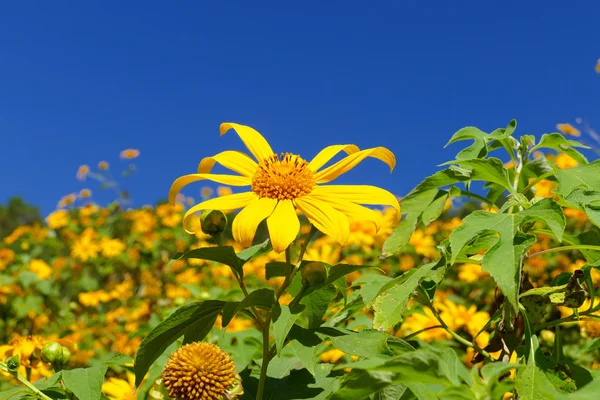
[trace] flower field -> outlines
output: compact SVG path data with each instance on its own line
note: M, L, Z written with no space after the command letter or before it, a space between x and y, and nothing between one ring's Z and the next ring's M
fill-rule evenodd
M382 146L362 150L352 145L327 146L313 160L274 152L264 137L251 127L223 123L221 133L238 134L250 155L227 150L201 160L198 172L175 179L167 202L133 209L109 176L110 166L104 161L94 169L83 165L77 173L78 180L94 180L118 193L114 203L97 205L89 190L66 196L42 224L20 226L0 242L0 399L336 399L588 399L600 390L600 302L595 295L600 286L600 164L582 144L569 138L581 134L572 125L558 125L562 133L517 137L515 121L490 133L469 126L453 134L449 143L468 144L454 159L407 194L394 194L370 185L336 185L333 180L371 157L394 169L395 156ZM179 192L190 184L201 194L200 202ZM215 163L230 169L238 175L211 173ZM130 148L120 155L133 163L140 153Z

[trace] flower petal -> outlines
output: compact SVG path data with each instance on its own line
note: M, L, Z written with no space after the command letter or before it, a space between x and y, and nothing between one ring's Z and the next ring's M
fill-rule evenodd
M364 159L368 157L376 158L384 162L389 166L391 171L392 171L396 163L394 154L386 148L382 147L376 147L378 148L367 149L351 154L327 168L315 174L315 179L316 183L326 183L331 181L353 168Z
M397 197L388 191L375 186L365 185L328 185L326 186L317 186L313 188L311 195L325 195L332 196L336 198L358 204L377 205L385 205L394 207L396 210L396 217L399 219L401 215L400 212L400 206Z
M312 198L328 203L335 209L341 212L352 220L364 221L364 220L373 222L378 231L383 222L383 217L381 213L376 211L341 198L332 195L320 194L316 194L313 192L306 196Z
M220 125L220 134L223 135L230 129L234 129L238 135L255 158L259 162L268 157L274 154L269 144L259 132L248 126L231 123L224 123Z
M334 157L341 151L351 154L358 152L360 150L357 146L350 144L344 145L335 145L329 146L320 151L309 163L309 167L312 171L316 171L328 162Z
M227 168L248 177L252 177L254 174L258 166L256 162L247 155L241 152L235 151L225 151L216 155L202 159L198 166L198 173L209 173L216 162Z
M232 228L232 233L235 240L243 245L247 247L251 245L255 235L258 225L266 218L271 215L277 203L277 199L261 198L252 202L236 215L233 221Z
M272 245L275 252L280 253L284 251L296 238L300 228L300 223L293 204L291 200L282 200L278 202L276 207L272 214L267 219L267 224Z
M251 179L245 176L241 176L217 174L205 174L190 174L182 176L175 180L170 189L168 198L170 203L174 204L177 195L183 187L193 182L203 180L210 180L215 182L233 186L247 186L251 185Z
M252 192L245 192L243 193L239 193L207 200L194 206L187 211L184 216L183 221L184 230L189 233L196 233L187 228L189 219L196 212L204 210L232 210L245 207L259 198Z
M337 210L327 203L309 196L294 199L294 204L299 208L316 228L322 232L330 236L339 243L344 246L347 241L349 236L349 220L344 214Z

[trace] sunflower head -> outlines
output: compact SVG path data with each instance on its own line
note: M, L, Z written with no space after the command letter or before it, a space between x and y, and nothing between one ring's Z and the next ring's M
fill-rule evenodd
M169 396L182 400L220 400L236 382L236 373L234 364L228 354L215 345L204 342L195 342L183 346L170 356L162 374L162 378L165 386L169 391Z
M280 200L292 200L305 195L311 192L315 185L315 179L313 171L310 170L308 162L304 160L299 156L288 153L281 153L281 155L274 154L260 162L256 171L252 178L251 190L261 198L265 197Z

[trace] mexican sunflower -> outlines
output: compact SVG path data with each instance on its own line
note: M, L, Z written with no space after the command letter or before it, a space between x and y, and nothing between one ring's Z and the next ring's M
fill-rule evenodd
M194 213L203 210L232 210L242 208L233 221L232 230L234 239L246 247L251 245L258 226L265 217L273 249L277 252L283 252L295 239L301 227L296 210L300 210L317 229L333 238L343 246L350 234L350 220L370 220L378 229L383 223L381 213L360 205L385 205L394 207L397 212L395 216L400 217L398 199L391 193L375 186L359 185L325 185L353 168L368 156L381 160L393 170L396 156L384 146L361 150L357 146L348 144L328 146L322 150L309 162L297 155L288 153L276 154L262 135L251 127L232 123L223 123L220 127L221 136L231 129L237 133L255 159L239 151L227 151L202 159L198 167L198 173L183 176L175 180L169 192L169 201L174 205L178 192L189 183L201 180L209 180L231 186L250 186L251 191L206 200L189 209L184 216L184 228L190 233L187 222ZM215 162L241 175L215 174L210 172ZM346 153L346 157L328 167L322 167L342 151Z

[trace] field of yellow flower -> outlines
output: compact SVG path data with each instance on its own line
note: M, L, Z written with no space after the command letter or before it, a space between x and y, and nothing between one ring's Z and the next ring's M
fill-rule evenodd
M328 185L331 180L357 166L365 157L375 157L393 168L395 156L383 147L361 150L351 145L329 146L310 162L291 154L276 154L257 131L240 125L224 123L221 133L234 128L255 159L230 150L202 160L198 172L175 180L168 203L129 209L123 195L107 206L95 204L89 190L65 196L43 224L20 226L0 242L0 399L40 398L61 399L322 399L483 399L519 397L525 399L570 398L594 383L597 390L600 367L600 312L595 294L600 286L600 252L598 162L583 158L575 143L556 133L542 146L508 140L514 126L488 136L471 131L456 140L474 139L476 155L461 152L448 172L402 199L376 187ZM509 195L483 195L458 185L479 173L492 192L503 183L505 170ZM200 204L178 192L190 182L211 180L226 186L204 187ZM108 162L102 161L94 173L87 165L78 169L77 178L107 181ZM501 163L486 157L488 150L514 146L510 161ZM519 261L517 270L503 274L488 263L495 253L494 263ZM216 162L240 175L221 175L209 173ZM569 125L557 126L564 134L578 136L580 132ZM130 148L120 154L125 160L140 156L139 151ZM249 192L232 194L231 185L251 187ZM568 176L585 183L564 189ZM337 154L345 157L331 166L323 168ZM489 218L475 229L475 218ZM542 381L537 387L526 379ZM514 216L514 225L503 222Z

